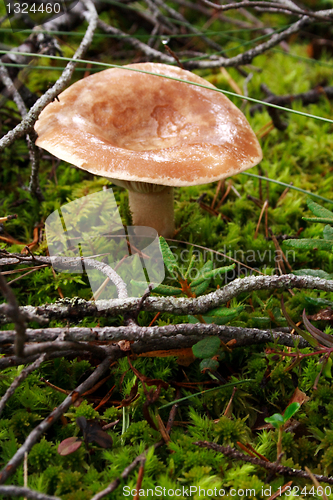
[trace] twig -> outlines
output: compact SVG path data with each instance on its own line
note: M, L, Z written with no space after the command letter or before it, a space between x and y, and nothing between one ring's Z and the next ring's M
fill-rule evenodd
M46 350L51 343L61 350L61 345L67 345L67 349L71 349L70 342L117 342L121 340L146 342L160 339L161 343L165 340L172 337L188 336L200 339L209 336L218 335L225 343L233 339L237 340L236 346L240 346L264 343L277 339L281 344L293 346L295 341L299 341L299 347L304 347L309 344L296 335L290 335L288 327L275 329L262 330L255 328L238 327L222 325L199 323L194 324L180 323L161 326L143 327L134 324L116 327L112 326L90 328L86 327L75 327L71 328L63 327L36 329L26 329L26 340L30 343L35 342L39 343L42 352L44 344ZM15 338L15 332L11 330L1 331L0 344L5 349L0 348L0 353L9 351L8 344L12 344ZM38 353L30 345L25 352L29 356ZM89 350L88 346L81 344L81 349ZM56 342L62 334L64 342ZM99 356L104 353L95 351Z
M281 33L273 33L268 41L260 44L252 49L228 59L223 57L210 56L208 61L190 61L183 64L188 69L194 68L201 69L205 69L223 66L224 67L237 66L250 64L255 57L265 52L274 47L291 35L300 31L304 26L310 22L310 18L307 16L303 16L302 18L281 32Z
M129 475L136 467L140 463L146 459L147 449L143 453L136 457L130 465L124 469L122 473L120 478L115 479L109 486L102 491L98 493L93 497L89 500L100 500L110 493L112 493L119 485L122 479L126 479ZM173 405L169 415L168 423L166 429L168 433L170 433L175 416L178 404ZM164 439L154 444L154 448L155 450L160 447L164 444ZM176 395L178 395L178 389Z
M29 184L28 188L31 194L37 197L40 202L44 200L40 187L39 182L39 163L40 157L39 148L34 144L37 138L37 134L33 131L27 135L27 142L29 151L29 155L31 164L31 172Z
M68 63L61 76L53 86L35 103L22 121L12 130L7 133L0 141L0 151L14 142L18 138L24 134L31 131L40 113L45 107L49 103L63 90L70 80L76 66L75 60L81 58L91 43L97 24L98 15L92 0L81 0L84 4L88 11L90 19L88 27L79 47L75 53L71 61Z
M133 495L133 500L139 500L139 495L142 484L143 479L144 475L144 466L146 461L146 457L143 457L140 463L139 471L138 472L138 476L136 484L136 489L135 487L136 492L134 496Z
M215 443L204 441L199 441L194 443L196 445L203 448L207 448L221 453L226 456L232 459L240 460L264 467L266 469L276 474L287 476L299 477L307 479L312 479L308 473L301 470L292 468L278 464L264 461L258 458L245 455L237 450L229 446L222 446ZM320 482L324 482L329 484L333 484L333 477L316 474L312 475Z
M259 217L257 225L254 236L254 239L256 239L258 235L259 230L262 217L265 211L268 207L268 200L266 199L262 207Z
M24 348L26 325L24 316L21 311L18 304L15 296L11 289L7 284L5 280L0 273L0 289L2 293L8 302L5 307L5 313L14 323L16 332L14 346L15 353L18 357L23 356Z
M38 354L32 356L23 358L15 356L4 357L0 358L0 369L22 365L32 363L37 360L39 356ZM77 350L69 350L67 351L57 351L49 353L48 359L55 359L61 357L77 357ZM89 355L89 353L82 352L79 354L83 356L85 355Z
M92 267L98 270L104 274L113 282L117 289L118 299L124 299L128 298L127 288L125 283L119 275L115 271L112 267L105 263L94 260L90 258L85 258L84 256L83 260L85 267Z
M303 93L295 94L291 94L280 96L272 94L265 98L264 101L265 102L282 106L286 106L297 100L301 100L302 104L305 105L317 103L323 97L333 99L333 86L321 87L319 86L315 88ZM255 112L260 112L267 108L261 104L251 106L250 110L250 114L253 116Z
M204 4L217 10L222 12L224 11L242 8L249 8L247 7L255 8L259 7L261 11L270 11L274 8L274 12L277 12L295 14L302 16L306 15L320 21L329 21L328 17L324 17L317 13L302 9L298 7L294 4L293 6L285 4L282 8L278 2L260 1L249 1L247 0L239 2L235 2L228 4L218 5L208 0L201 0Z
M42 435L70 406L76 399L80 395L94 385L99 378L107 371L113 358L112 351L111 351L109 356L101 362L101 363L89 377L65 398L65 400L54 410L50 414L50 415L37 426L33 430L28 436L23 444L14 455L2 470L0 473L0 484L2 484L12 475L23 460L25 452L29 452Z
M57 497L44 494L37 491L31 490L31 489L18 486L6 486L0 485L0 495L8 498L17 497L25 497L32 500L61 500L60 497Z
M113 34L120 38L120 40L124 39L124 42L127 42L137 49L141 51L148 57L151 59L156 59L164 63L169 64L174 64L174 58L163 53L155 49L135 38L130 36L118 29L114 27L109 25L103 21L99 19L97 25L107 33Z
M31 373L37 369L38 369L40 365L44 362L47 356L44 352L35 362L23 369L19 375L15 379L2 397L0 401L0 415L5 407L8 400L13 395L15 391L19 386L27 377Z
M0 77L4 85L8 90L8 91L12 97L22 117L26 116L27 112L27 110L24 102L22 98L11 79L7 70L5 66L4 67L1 61L0 64Z
M47 352L75 350L80 351L89 352L93 353L96 357L104 359L107 354L105 348L101 347L88 343L83 343L72 341L73 342L68 341L60 342L54 341L52 342L47 342L32 346L29 346L24 349L24 356L28 357Z
M282 290L295 288L304 289L315 289L329 292L333 292L333 281L310 276L298 276L291 274L285 274L281 276L273 275L251 276L237 279L217 290L208 294L194 298L148 297L142 305L142 311L159 312L167 312L175 315L198 314L203 314L212 309L220 306L244 292L250 292L256 290ZM128 312L135 312L141 299L137 298L103 300L97 301L98 309L95 303L76 298L36 307L28 306L22 306L20 311L55 319L80 318L89 316L114 316ZM44 263L47 257L35 256L36 261ZM4 320L0 317L1 323Z

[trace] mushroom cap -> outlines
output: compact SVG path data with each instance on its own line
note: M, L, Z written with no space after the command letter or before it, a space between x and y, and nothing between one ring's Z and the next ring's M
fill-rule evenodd
M35 127L38 137L36 144L61 159L97 175L129 182L139 182L172 186L186 186L206 183L234 175L259 163L262 158L262 152L257 139L243 113L226 97L221 92L128 69L146 71L216 88L200 77L180 68L158 63L138 63L119 68L108 69L87 77L75 83L59 95L59 101L51 102L41 113Z

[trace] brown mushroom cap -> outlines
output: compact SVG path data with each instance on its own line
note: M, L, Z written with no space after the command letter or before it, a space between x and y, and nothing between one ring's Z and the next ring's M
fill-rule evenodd
M36 144L59 158L97 175L120 180L172 186L186 186L206 183L236 174L257 164L262 158L261 148L254 133L242 112L222 93L170 79L129 70L115 68L100 72L78 81L58 96L60 101L54 101L43 110L35 126L38 136ZM181 68L155 63L139 63L126 67L151 72L214 87L198 76Z

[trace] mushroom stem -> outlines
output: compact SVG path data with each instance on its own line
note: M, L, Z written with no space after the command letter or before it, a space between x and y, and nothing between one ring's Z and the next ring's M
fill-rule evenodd
M175 229L174 224L173 191L172 187L167 186L163 189L156 192L140 192L129 190L129 205L132 213L133 225L153 227L162 237L172 237Z

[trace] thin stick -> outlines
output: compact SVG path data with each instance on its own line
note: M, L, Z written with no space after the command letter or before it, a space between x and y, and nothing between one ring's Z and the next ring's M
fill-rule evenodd
M112 355L111 355L105 359L84 382L68 395L65 399L56 409L51 412L49 416L36 427L33 430L28 436L23 444L14 455L2 470L0 473L0 484L2 484L12 475L23 460L25 452L29 452L39 439L44 432L51 427L56 420L67 410L77 397L90 388L108 369L112 360Z
M260 225L263 215L268 206L268 200L266 199L262 207L259 217L257 225L254 236L254 239L257 239Z
M7 301L5 312L11 318L14 323L16 332L15 339L15 345L14 349L17 356L22 357L24 351L25 333L26 327L24 315L22 314L14 294L4 278L0 275L0 289Z
M0 416L9 399L14 393L15 391L20 385L27 377L31 373L37 369L38 369L41 364L46 360L47 354L43 353L39 358L30 365L23 369L19 375L15 379L2 397L0 401Z
M0 141L0 151L12 144L15 140L31 130L33 127L40 113L66 86L70 80L77 64L76 60L81 58L91 43L97 25L98 15L92 0L81 0L84 4L88 11L89 24L81 43L70 62L68 63L61 76L53 86L40 98L35 103L22 121L12 130L7 133Z

